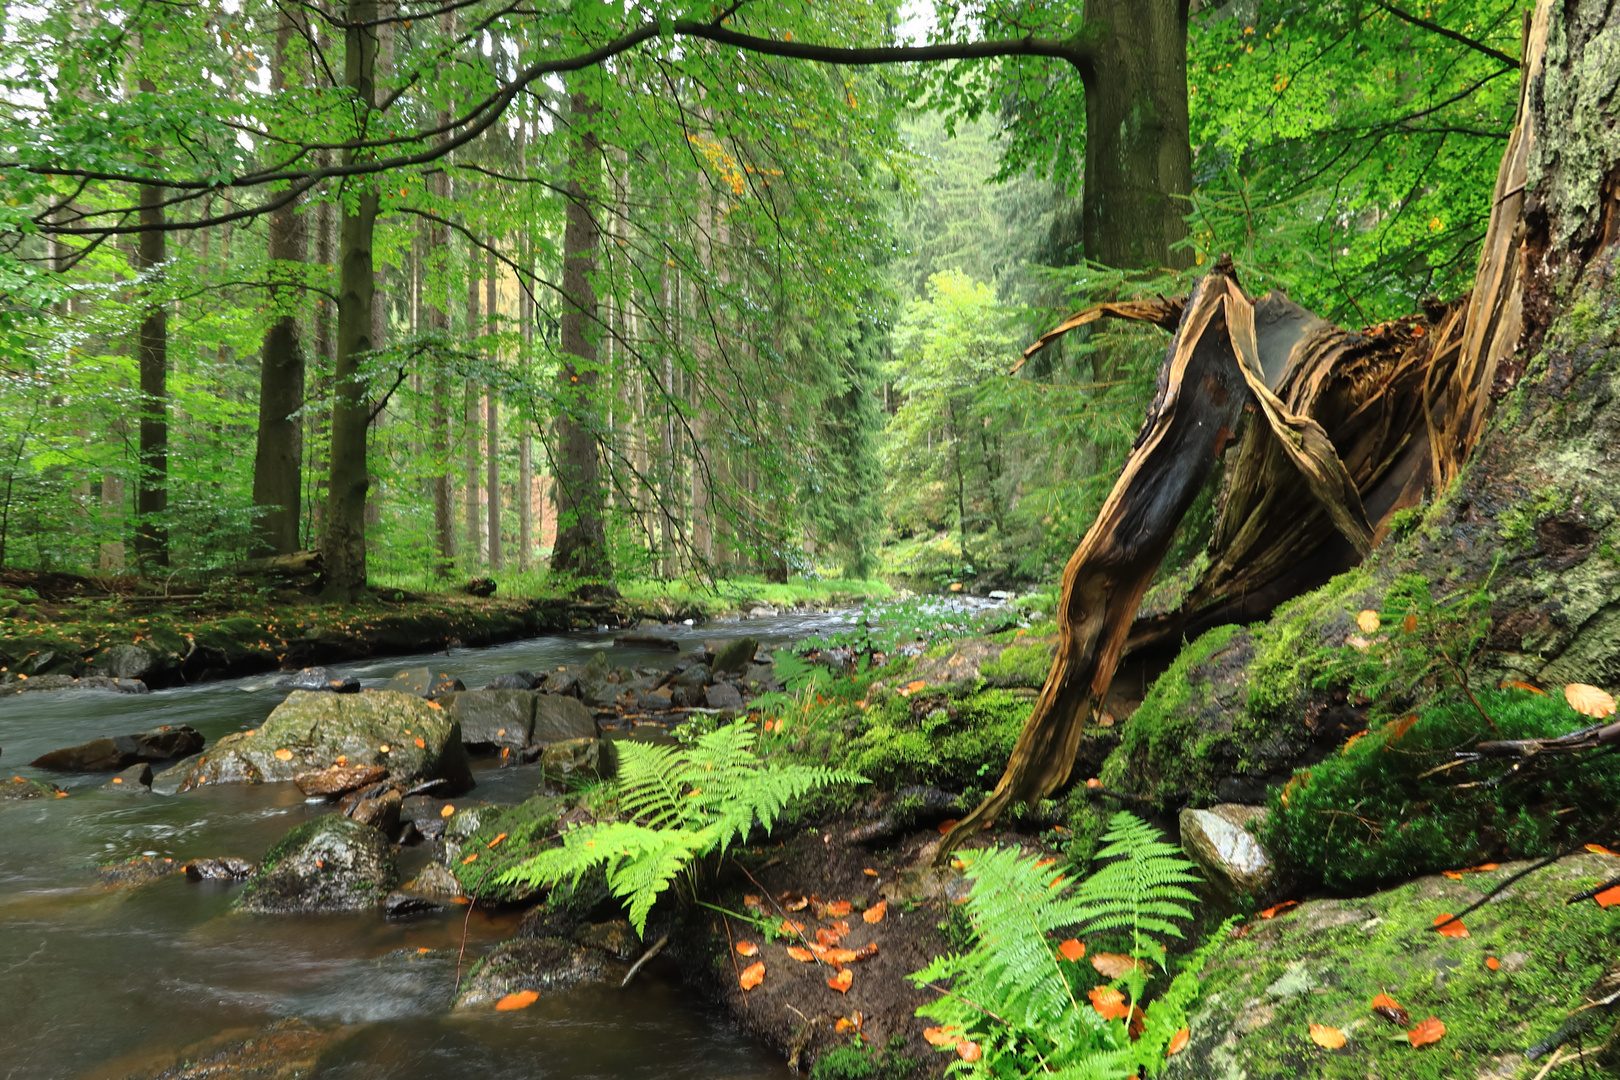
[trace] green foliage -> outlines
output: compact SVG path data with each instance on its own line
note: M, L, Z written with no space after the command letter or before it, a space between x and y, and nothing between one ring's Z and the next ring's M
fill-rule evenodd
M1276 792L1262 838L1277 856L1308 879L1338 890L1359 889L1421 873L1456 869L1485 861L1544 856L1594 828L1620 805L1620 759L1611 754L1577 762L1566 759L1529 763L1502 783L1493 782L1507 772L1512 762L1488 759L1424 775L1453 762L1455 752L1482 740L1556 737L1586 727L1590 721L1570 708L1561 697L1514 690L1477 692L1489 721L1469 702L1455 695L1420 710L1408 731L1404 720L1393 720L1348 743L1340 753L1297 774L1287 788Z
M1018 850L995 847L961 853L972 887L966 906L977 939L969 952L944 954L910 979L943 995L918 1011L980 1044L982 1060L958 1067L976 1076L1124 1077L1133 1073L1157 1074L1169 1039L1185 1024L1185 1010L1197 992L1197 973L1184 969L1149 1003L1147 992L1153 966L1163 968L1165 952L1153 935L1182 936L1176 922L1191 918L1191 864L1142 821L1123 811L1112 818L1099 858L1115 860L1078 884ZM1089 962L1070 963L1056 949L1062 937L1126 932L1131 955L1144 962L1111 983L1139 1008L1146 1002L1141 1034L1133 1041L1122 1019L1104 1020L1086 996L1099 982Z
M903 697L891 694L879 707L867 710L865 727L852 737L842 732L828 732L829 751L851 768L887 787L927 782L952 790L989 786L1000 772L1028 716L1032 702L1028 695L1005 690L985 690L957 698L932 692Z
M787 807L811 792L836 784L865 782L856 773L804 765L763 765L750 747L756 735L749 723L741 721L701 737L695 744L677 749L628 741L616 743L619 756L617 810L621 820L582 825L565 831L560 846L545 849L499 875L495 883L522 882L540 886L580 877L592 867L604 866L610 891L628 904L630 920L640 934L656 899L701 856L723 852L757 825L767 831Z
M863 1041L835 1048L819 1056L810 1070L811 1080L902 1080L915 1074L918 1062L903 1053L906 1042L904 1036L896 1035L880 1052Z

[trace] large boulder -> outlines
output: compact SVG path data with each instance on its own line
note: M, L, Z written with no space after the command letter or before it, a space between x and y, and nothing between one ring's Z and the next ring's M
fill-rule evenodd
M473 783L457 720L446 710L415 695L385 690L354 695L293 691L256 730L224 736L194 763L178 790L184 791L209 783L255 783L293 780L297 775L338 765L351 767L378 766L386 768L392 781L406 788L432 778L446 781L438 790L441 795L467 790Z
M526 991L549 994L565 992L583 984L616 984L624 979L628 966L605 952L581 946L562 938L520 938L502 943L475 965L458 990L454 1008L463 1009L492 1006L509 994Z
M374 827L332 813L296 826L272 847L236 902L238 910L263 914L290 914L362 910L379 907L397 882L397 869L388 839Z
M1203 993L1191 1018L1188 1050L1171 1058L1162 1076L1170 1079L1242 1077L1254 1080L1431 1076L1459 1080L1499 1080L1533 1073L1524 1051L1559 1028L1570 1010L1581 1007L1583 994L1615 960L1614 943L1620 939L1620 906L1604 909L1589 899L1566 907L1566 899L1611 877L1620 869L1620 859L1583 853L1517 880L1463 920L1468 937L1435 933L1436 918L1459 912L1530 864L1512 863L1457 879L1429 876L1364 898L1309 901L1270 920L1256 920L1218 942L1202 977ZM1411 1026L1435 1015L1447 1031L1438 1044L1415 1050L1396 1026L1370 1011L1371 1000L1383 992L1408 1010ZM1345 1047L1329 1053L1308 1037L1312 1023L1338 1028L1348 1037Z
M717 683L706 688L704 701L707 707L716 709L741 710L744 704L740 693L736 687L728 683Z
M534 695L534 718L530 738L533 743L547 743L597 737L598 730L594 714L576 698L547 693Z
M137 734L99 738L80 745L47 753L31 762L31 766L62 772L118 772L142 763L163 763L180 760L201 750L206 742L201 733L186 725L172 726L166 725L155 730Z
M118 679L143 679L153 670L155 659L153 652L134 644L121 644L110 647L99 654L92 663L93 670L98 674Z
M464 745L485 749L501 749L520 750L530 742L534 725L535 695L527 689L495 689L458 692L438 699L440 704L451 712L460 724L461 736Z
M712 667L716 674L741 674L753 663L759 647L759 641L752 637L744 637L733 640L717 650Z

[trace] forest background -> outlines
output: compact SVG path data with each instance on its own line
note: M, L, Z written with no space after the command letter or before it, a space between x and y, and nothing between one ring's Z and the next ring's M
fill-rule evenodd
M916 4L758 0L731 5L99 0L0 3L0 567L193 575L256 556L321 549L336 580L429 588L489 572L507 592L740 576L876 576L990 588L1051 579L1105 497L1150 399L1165 340L1155 328L1086 328L1021 364L1022 347L1069 310L1100 301L1185 292L1191 274L1228 252L1252 295L1277 287L1329 320L1360 327L1463 292L1471 280L1514 107L1524 4L1497 1L1165 4L1174 33L1166 44L1116 1ZM1017 43L1076 39L1112 16L1112 45L1183 63L1191 189L1154 193L1174 203L1164 241L1123 255L1087 224L1088 111L1102 107L1065 59ZM727 42L719 29L757 41L862 48L931 43L945 59L897 50L870 64L822 63ZM1167 569L1194 553L1211 516L1212 484ZM1002 41L1001 55L966 56L973 41Z

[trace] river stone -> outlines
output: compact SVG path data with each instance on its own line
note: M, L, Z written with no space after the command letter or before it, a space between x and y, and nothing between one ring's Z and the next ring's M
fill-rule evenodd
M619 684L609 681L608 676L611 671L611 665L604 651L596 651L579 676L579 694L581 699L588 704L597 705L611 705L620 691Z
M111 779L102 786L102 790L118 793L135 794L150 794L153 777L152 767L144 762L130 767Z
M545 680L545 693L556 696L572 696L576 698L580 695L580 686L578 676L564 669L550 674Z
M399 830L402 801L401 793L395 788L389 787L377 792L364 792L344 809L344 817L372 826L391 839Z
M441 863L433 862L425 866L418 875L404 886L407 892L428 896L459 897L463 895L460 884L451 871Z
M1272 884L1275 874L1274 863L1265 848L1249 830L1252 821L1257 828L1267 816L1266 808L1234 804L1219 804L1207 810L1183 809L1179 817L1181 845L1211 880L1235 896L1262 897Z
M402 892L390 893L384 902L384 915L387 920L402 920L424 915L437 913L443 910L442 905L427 898Z
M352 1028L319 1029L300 1019L292 1017L255 1031L244 1041L239 1027L198 1044L188 1046L173 1057L172 1065L121 1075L128 1080L301 1080L314 1075L323 1054Z
M457 723L449 712L415 695L388 690L349 695L293 691L256 730L224 736L196 762L178 790L185 791L210 783L251 783L289 781L299 774L336 765L385 767L394 783L407 787L429 779L445 779L440 793L461 792L474 785Z
M388 768L381 766L334 766L330 768L295 774L293 781L306 796L313 797L321 796L334 797L378 783L388 776Z
M623 918L604 922L585 924L574 931L573 940L579 945L605 953L619 960L631 961L646 951L646 946L636 934L628 921Z
M76 678L70 675L57 674L0 683L0 693L18 693L48 691L99 691L132 694L145 694L150 692L149 687L140 679L122 679L98 675L88 675Z
M201 750L205 741L201 733L186 725L166 726L151 731L129 735L95 739L80 745L47 753L30 763L35 767L65 772L118 772L140 762L161 763L182 759Z
M743 709L743 701L740 693L737 688L728 683L717 683L708 687L705 693L705 702L709 708L739 710Z
M332 813L296 826L271 848L235 905L241 911L263 914L291 914L361 910L379 907L398 879L394 858L387 838L377 829Z
M16 776L0 783L0 800L22 800L46 797L57 797L66 796L66 792L55 785Z
M677 687L689 690L701 690L708 683L711 673L710 669L706 664L696 663L686 668L672 680L672 684Z
M358 693L361 689L358 679L353 676L336 676L324 667L307 667L277 682L276 686L280 688L319 692Z
M109 889L137 887L158 880L182 869L182 865L169 857L143 856L99 867L97 873L104 887Z
M121 644L110 647L98 655L91 664L96 673L119 679L144 679L153 669L155 656L149 651L136 644Z
M598 730L594 716L578 699L551 693L534 694L534 716L530 740L535 743L550 743L578 739L596 738Z
M1200 980L1203 989L1187 1023L1192 1037L1185 1051L1170 1058L1160 1076L1172 1080L1239 1077L1255 1080L1434 1076L1454 1080L1502 1080L1534 1073L1524 1051L1560 1027L1569 1011L1583 1005L1582 994L1613 964L1620 933L1620 906L1603 909L1590 900L1566 906L1566 899L1613 876L1616 859L1583 852L1521 877L1464 918L1469 937L1443 937L1433 931L1436 917L1461 911L1533 864L1504 863L1494 871L1467 874L1458 882L1437 874L1360 898L1311 900L1270 920L1253 920L1215 943ZM1382 991L1408 1009L1413 1024L1438 1015L1448 1030L1440 1044L1414 1051L1400 1030L1369 1013L1369 999ZM1350 1040L1344 1048L1326 1055L1307 1038L1310 1023L1340 1028ZM1485 960L1501 957L1500 970L1491 971Z
M562 938L516 938L498 945L474 967L459 988L454 1008L465 1009L493 1005L508 994L523 991L551 994L567 991L583 984L616 984L621 982L629 967L598 950L582 947Z
M539 761L548 779L565 782L575 777L609 779L615 771L613 754L609 743L597 738L581 738L555 742L547 745Z
M533 690L543 681L543 677L536 677L533 673L526 671L519 671L498 676L484 687L485 690Z
M430 667L419 667L404 670L396 674L387 685L388 690L430 698L449 693L463 691L465 687L461 680L447 673L435 672Z
M529 743L534 725L535 695L526 688L468 691L447 695L439 702L459 720L463 745L484 748L508 748L516 751Z
M208 881L234 883L248 879L255 872L255 865L247 860L232 857L195 859L186 863L183 868L189 880L196 881Z
M758 640L752 637L742 637L728 643L716 652L713 667L714 673L730 673L741 674L753 661L759 646Z

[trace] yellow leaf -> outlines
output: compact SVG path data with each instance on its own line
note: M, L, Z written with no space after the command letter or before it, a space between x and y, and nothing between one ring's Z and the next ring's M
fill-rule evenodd
M1375 633L1380 627L1380 618L1378 612L1368 609L1360 612L1357 617L1357 626L1365 633Z
M1587 684L1573 683L1565 686L1564 691L1567 703L1578 712L1595 719L1603 719L1614 714L1616 710L1616 701L1611 695L1597 687Z
M1332 1050L1343 1047L1346 1042L1346 1038L1342 1031L1334 1027L1316 1024L1311 1024L1309 1028L1309 1034L1312 1041L1323 1048Z

